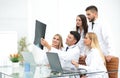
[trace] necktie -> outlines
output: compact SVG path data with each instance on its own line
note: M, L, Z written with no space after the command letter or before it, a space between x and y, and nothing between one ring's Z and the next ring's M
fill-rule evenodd
M68 47L66 47L66 52L68 49Z
M92 22L92 30L93 28L94 22Z

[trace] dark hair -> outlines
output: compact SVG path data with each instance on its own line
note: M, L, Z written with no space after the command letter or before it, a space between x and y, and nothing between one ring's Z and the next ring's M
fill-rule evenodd
M92 5L90 6L88 6L85 11L92 10L98 12L98 10L96 6Z
M70 31L70 35L71 33L77 41L76 44L80 39L80 34L76 31Z
M88 27L87 20L86 16L82 14L78 15L79 18L80 16L82 23L82 27L84 31L84 37L88 31ZM77 25L76 27L76 31L78 31L79 27Z

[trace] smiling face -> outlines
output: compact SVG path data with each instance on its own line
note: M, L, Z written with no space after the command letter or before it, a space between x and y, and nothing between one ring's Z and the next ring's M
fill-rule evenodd
M66 44L69 46L74 45L76 42L76 40L72 34L69 34L67 38L66 39Z
M62 37L58 34L57 34L53 37L52 42L52 46L58 49L62 48L63 46Z
M52 40L52 46L58 47L60 43L60 41L59 36L57 36L55 35Z

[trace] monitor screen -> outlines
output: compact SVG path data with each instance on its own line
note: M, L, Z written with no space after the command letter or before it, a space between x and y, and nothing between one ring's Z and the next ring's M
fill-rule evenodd
M40 39L45 37L46 26L47 25L43 23L37 20L36 19L35 28L35 33L34 44L42 49L43 49L43 47L40 42Z

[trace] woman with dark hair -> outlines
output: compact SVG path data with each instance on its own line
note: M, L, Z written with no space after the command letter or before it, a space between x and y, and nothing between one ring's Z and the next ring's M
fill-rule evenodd
M87 20L86 16L82 14L81 14L77 16L76 19L76 31L78 31L81 35L82 33L83 31L83 36L85 36L88 31L88 27Z
M76 31L80 33L81 37L78 43L76 44L79 46L81 55L85 54L84 53L84 47L85 47L83 42L84 38L84 37L88 31L88 27L87 20L86 16L83 14L81 14L77 16L76 19Z

